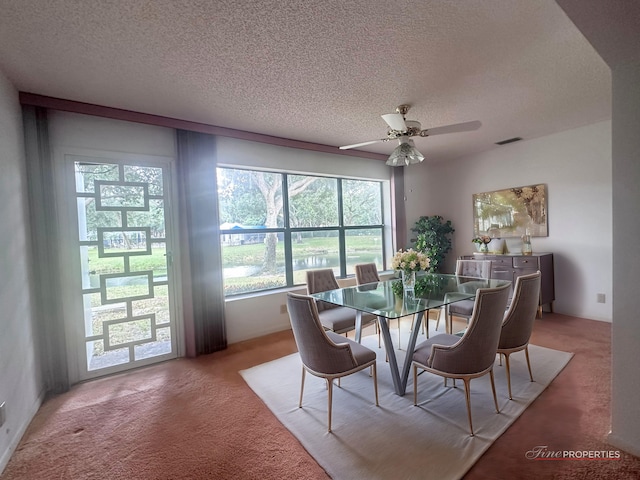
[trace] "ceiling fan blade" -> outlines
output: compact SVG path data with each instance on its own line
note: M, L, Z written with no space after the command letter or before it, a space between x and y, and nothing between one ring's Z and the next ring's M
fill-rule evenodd
M476 120L476 121L465 122L461 123L427 129L421 131L419 135L424 137L429 136L441 134L462 132L473 131L479 129L481 125L481 122Z
M407 127L403 115L399 113L395 113L393 114L388 114L382 115L383 120L387 123L392 130L403 132L407 130Z
M378 140L374 140L355 144L343 146L340 146L339 149L350 149L368 145L374 143L387 141L389 139L380 139Z

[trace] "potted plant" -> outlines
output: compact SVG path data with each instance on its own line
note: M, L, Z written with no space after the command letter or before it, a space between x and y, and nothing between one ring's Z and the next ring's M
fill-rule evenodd
M410 241L415 242L415 249L426 254L429 259L429 272L438 272L444 263L445 254L451 250L451 239L448 237L455 231L449 220L443 223L443 217L438 215L432 216L421 216L414 226L411 230L418 235Z

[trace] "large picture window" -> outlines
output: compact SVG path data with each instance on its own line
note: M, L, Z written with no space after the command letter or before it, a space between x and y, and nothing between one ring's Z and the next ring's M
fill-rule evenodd
M217 169L220 225L220 240L222 251L225 296L304 284L306 270L318 268L332 268L338 277L343 277L354 273L354 264L374 261L380 270L384 270L383 182L270 172L221 167Z

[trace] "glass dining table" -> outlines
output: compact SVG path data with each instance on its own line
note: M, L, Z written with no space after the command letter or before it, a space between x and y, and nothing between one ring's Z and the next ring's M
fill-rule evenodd
M418 295L407 295L402 298L396 297L392 284L401 280L395 279L319 292L311 295L314 299L341 306L356 309L356 341L360 342L362 326L361 317L363 313L377 315L393 381L395 393L401 396L405 394L414 350L424 316L428 314L429 310L439 309L449 304L466 299L474 299L477 288L494 288L511 282L505 280L485 279L448 274L426 273L421 272L417 277ZM414 316L415 319L407 348L403 366L400 370L389 328L389 320L398 319L407 316Z

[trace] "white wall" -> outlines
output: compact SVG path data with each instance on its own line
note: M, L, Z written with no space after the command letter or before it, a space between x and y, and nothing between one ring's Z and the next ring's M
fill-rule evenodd
M637 273L640 269L640 256L636 244L640 234L639 210L640 204L640 189L638 183L640 175L640 90L640 60L634 64L613 68L613 180L616 188L613 195L614 255L613 261L615 298L612 343L613 374L612 383L612 426L609 441L614 445L640 457L640 376L637 371L640 360L640 324L638 310L638 290Z
M0 224L2 228L0 256L0 403L6 402L6 423L0 427L0 473L4 468L21 437L39 407L44 393L44 384L39 363L32 277L30 271L30 236L22 118L17 91L0 71Z
M611 122L607 121L544 137L510 144L470 157L451 162L431 165L425 164L409 167L411 174L405 176L405 187L408 228L422 215L440 215L451 220L456 231L453 235L453 251L447 255L447 270L453 271L456 257L473 251L472 194L513 187L542 183L548 187L548 214L549 236L532 238L533 252L552 252L554 256L556 300L553 307L555 312L586 318L607 321L612 321L612 197ZM519 239L507 239L508 247L514 254L520 251L521 243ZM605 293L606 304L596 303L596 293Z
M85 149L95 151L116 152L143 155L152 155L176 158L175 130L168 128L109 119L87 115L56 111L48 111L50 142L53 150L57 152L67 149Z
M640 235L638 208L640 204L640 190L637 183L640 178L640 82L640 32L637 21L640 13L640 3L631 1L611 2L607 0L556 0L607 63L612 71L612 168L613 200L612 204L613 270L613 288L615 295L613 303L612 350L613 359L611 407L612 417L612 427L609 440L612 445L640 457L640 378L637 369L640 358L640 323L638 319L638 283L636 278L640 265L640 256L637 251L636 240Z
M281 171L308 173L333 176L338 175L346 177L362 179L389 180L390 176L390 169L383 161L349 156L304 150L224 137L220 137L216 140L217 146L217 156L219 165L237 165L270 169Z

